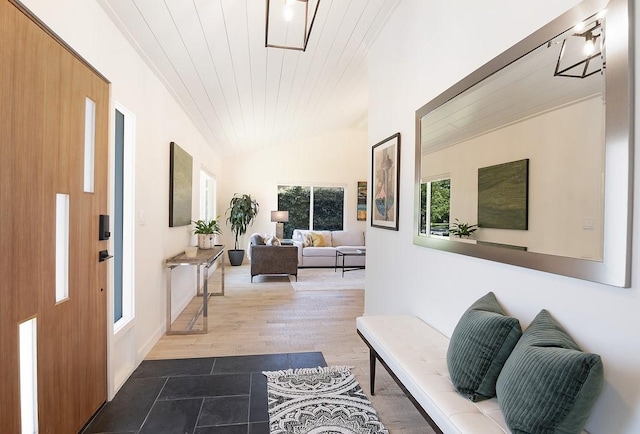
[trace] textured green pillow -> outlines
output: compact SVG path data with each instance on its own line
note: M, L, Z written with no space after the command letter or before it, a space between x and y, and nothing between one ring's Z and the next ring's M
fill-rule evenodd
M500 374L497 384L497 397L506 421L513 434L561 434L580 433L584 427L590 412L600 393L604 382L603 366L599 355L581 352L578 346L570 336L551 316L546 310L542 310L527 329L513 351Z
M517 319L505 315L494 294L490 292L472 304L462 316L455 328L450 341L447 354L447 364L452 383L460 393L472 401L476 402L496 396L495 385L499 374L505 362L522 334L520 325Z

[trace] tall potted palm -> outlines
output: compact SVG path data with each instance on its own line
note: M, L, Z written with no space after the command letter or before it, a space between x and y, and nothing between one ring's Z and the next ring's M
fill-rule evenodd
M230 201L230 205L226 212L227 220L226 220L235 236L235 242L234 249L228 250L229 262L234 266L241 265L244 257L244 250L239 248L238 237L245 234L248 228L253 222L259 211L259 204L248 194L242 194L236 193Z

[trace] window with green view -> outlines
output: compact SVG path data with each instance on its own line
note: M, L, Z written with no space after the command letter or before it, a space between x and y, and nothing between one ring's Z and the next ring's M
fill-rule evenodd
M291 238L294 229L341 230L344 226L344 187L306 186L294 186L280 185L278 189L278 209L289 211L289 221L284 224L284 238Z
M438 180L421 183L421 204L420 227L420 233L425 234L447 236L449 235L450 205L450 179L442 179ZM429 223L427 228L427 221Z

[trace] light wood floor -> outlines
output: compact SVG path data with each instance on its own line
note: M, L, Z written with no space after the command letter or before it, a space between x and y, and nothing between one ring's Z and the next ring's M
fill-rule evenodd
M146 358L153 359L201 357L316 351L322 352L328 365L346 365L350 366L364 390L369 395L368 349L356 333L355 318L363 314L364 306L364 290L318 291L294 291L287 278L257 276L251 285L248 265L237 267L226 267L225 297L211 297L209 303L209 332L203 335L163 336ZM433 431L381 365L377 366L376 395L370 398L386 428L393 434L431 434ZM185 320L177 319L176 325Z

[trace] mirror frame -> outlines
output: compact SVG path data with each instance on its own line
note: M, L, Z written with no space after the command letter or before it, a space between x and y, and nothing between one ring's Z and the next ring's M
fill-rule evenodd
M629 287L631 283L631 266L633 194L633 153L634 143L633 124L634 78L633 63L632 22L630 0L585 0L470 74L416 111L416 136L413 243L417 245L552 273L622 287ZM421 144L421 118L474 85L590 16L605 8L607 9L605 32L606 69L604 91L606 97L605 114L605 180L603 242L603 261L598 261L472 244L420 235L420 194L422 149Z

